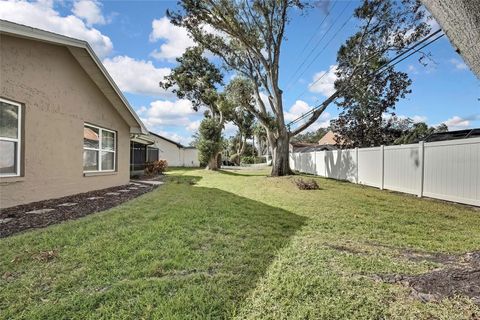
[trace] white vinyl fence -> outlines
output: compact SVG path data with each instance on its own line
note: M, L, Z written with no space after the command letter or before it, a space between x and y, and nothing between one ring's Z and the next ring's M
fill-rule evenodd
M355 183L407 193L473 205L480 206L480 138L469 138L456 140L393 146L383 146L371 148L361 148L341 150L294 153L290 153L290 164L292 169L297 171L340 180L345 180Z

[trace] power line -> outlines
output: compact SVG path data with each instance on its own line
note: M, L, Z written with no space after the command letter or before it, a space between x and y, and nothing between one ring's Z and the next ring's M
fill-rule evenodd
M390 60L380 67L375 70L374 73L378 71L390 63L394 61L402 56L419 45L431 38L440 32L441 32L441 29L439 29L411 47L407 49L403 52L399 54L395 57ZM321 76L312 83L293 100L297 100L307 92L309 88L310 88L317 83L326 75L327 75L328 71L325 71ZM377 53L370 57L364 62L367 62L379 54ZM416 50L414 53L417 52Z
M377 73L380 74L386 71L390 68L403 61L412 55L424 48L433 43L445 35L446 34L442 34L420 47L401 59L397 61L393 64L389 66L389 64L398 59L421 44L428 40L440 32L442 30L438 30L431 34L419 42L404 51L385 63L374 71L373 70L372 76L376 75ZM286 127L290 127L293 124L297 123L307 117L311 114L316 110L322 106L322 104L320 104L313 108L306 113L288 123ZM337 90L337 93L341 92L346 89L345 85L344 87Z
M298 56L299 57L301 57L309 45L315 37L318 31L319 31L329 15L331 13L338 2L338 0L336 3L335 1L330 9L330 11L328 11L323 19L315 30L310 38L306 43L302 50Z
M339 21L340 16L342 16L345 11L351 4L352 3L348 2L347 3L343 8L339 15L337 15L337 17L334 22L317 42L315 46L312 48L307 56L302 62L295 72L291 78L295 80L292 80L288 83L286 91L287 90L291 89L290 88L295 82L298 77L296 77L297 74L302 68L316 49L318 48L322 41L328 34L332 28L336 25L337 21ZM304 70L300 76L305 72Z
M308 71L311 65L316 61L329 45L341 31L346 25L349 21L350 21L351 17L348 17L341 26L336 32L329 40L325 45L315 56L301 73L294 81L295 82L303 75L304 75L306 71Z

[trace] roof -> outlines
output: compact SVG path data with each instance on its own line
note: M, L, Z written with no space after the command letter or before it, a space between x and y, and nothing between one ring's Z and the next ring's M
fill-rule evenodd
M477 129L470 129L453 131L441 132L431 134L425 138L425 142L430 142L441 141L452 140L470 138L479 138L480 136L480 128L475 128Z
M4 34L15 37L38 41L67 47L73 56L118 112L125 121L129 124L131 133L140 133L147 134L148 131L113 80L100 60L96 55L88 42L39 29L19 24L4 20L0 20L0 34Z
M297 143L291 143L291 151L296 153L301 152L321 151L337 149L334 145L322 145L318 144L306 143L299 142Z
M179 148L189 148L191 147L186 147L179 143L165 137L157 134L153 132L150 131L149 133L152 135L164 140L173 144L174 144Z
M335 140L335 134L334 132L330 130L319 140L318 144L321 145L336 145L337 143Z

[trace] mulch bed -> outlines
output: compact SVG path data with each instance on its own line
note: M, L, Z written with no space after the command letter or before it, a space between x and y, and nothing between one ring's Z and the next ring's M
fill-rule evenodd
M0 210L0 238L4 238L22 231L34 228L41 228L64 221L75 219L97 212L105 210L119 205L129 200L153 190L156 186L141 184L141 186L132 184L120 186L78 194L69 196L26 204ZM52 211L41 213L27 213L27 212L41 209L55 209ZM106 195L110 192L118 193L118 195ZM75 204L70 206L58 206L62 204L71 204ZM130 192L119 192L119 190L126 190L127 188ZM93 197L100 197L96 199L87 199Z

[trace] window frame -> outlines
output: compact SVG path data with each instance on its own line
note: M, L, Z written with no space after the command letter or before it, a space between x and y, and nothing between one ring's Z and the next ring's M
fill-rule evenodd
M21 176L21 167L22 159L21 161L22 139L22 106L20 103L16 102L0 97L0 101L17 107L18 108L17 131L17 138L9 138L0 136L0 141L8 141L17 143L16 154L16 164L15 162L16 169L16 173L10 173L4 174L0 173L1 178L13 177L17 177Z
M113 130L108 129L98 126L85 122L83 128L87 127L96 128L99 132L99 144L98 148L92 148L83 146L82 155L84 150L89 150L98 152L98 163L97 170L83 170L83 174L84 173L88 173L111 172L116 172L116 166L117 144L117 132ZM103 131L109 132L113 134L114 145L113 150L108 150L102 149L102 145ZM113 153L113 169L103 170L102 167L102 152L106 152ZM83 169L83 163L81 168ZM83 158L82 161L83 162Z

